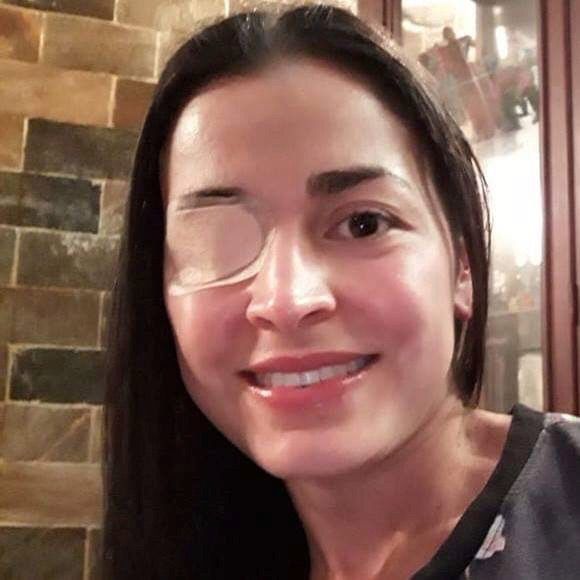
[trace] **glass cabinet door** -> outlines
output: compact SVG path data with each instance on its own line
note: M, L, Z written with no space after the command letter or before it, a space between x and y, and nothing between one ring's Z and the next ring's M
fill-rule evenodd
M540 156L538 50L536 0L402 0L402 43L407 53L418 60L433 75L442 99L468 137L481 163L489 185L492 234L489 323L487 341L487 358L482 406L492 410L507 411L517 401L538 409L544 408L544 393L541 342L541 291L543 224L543 208Z

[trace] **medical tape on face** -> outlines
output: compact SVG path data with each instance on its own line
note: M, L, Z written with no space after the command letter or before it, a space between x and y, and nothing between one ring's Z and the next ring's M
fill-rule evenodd
M261 268L266 249L272 236L266 219L244 203L223 204L178 210L171 203L167 210L165 251L166 269L166 281L170 295L179 296L209 288L232 284L245 280L257 274Z

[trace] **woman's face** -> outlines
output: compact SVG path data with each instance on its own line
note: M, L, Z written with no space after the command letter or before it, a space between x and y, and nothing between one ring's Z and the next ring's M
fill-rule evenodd
M274 234L258 274L234 283L178 295L169 292L171 251L166 247L165 301L175 336L182 375L192 399L221 432L268 472L286 479L343 474L383 458L402 446L454 393L448 377L454 342L453 320L470 316L472 290L469 269L455 264L449 235L416 142L392 110L386 108L363 84L328 65L307 59L279 63L254 76L223 80L210 86L185 107L175 126L164 157L163 188L166 202L173 202L192 190L219 187L238 187L253 205L268 214ZM324 368L321 374L299 375L299 381L316 381L305 388L290 385L296 373ZM354 364L372 362L357 373ZM347 378L345 365L354 361Z

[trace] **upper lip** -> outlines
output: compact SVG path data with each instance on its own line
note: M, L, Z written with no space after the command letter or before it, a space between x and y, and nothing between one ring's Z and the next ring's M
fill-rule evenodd
M287 355L272 357L261 361L251 365L246 371L257 373L282 372L290 373L295 372L303 372L316 369L321 367L348 363L358 358L369 355L361 353L347 352L321 352L297 355Z

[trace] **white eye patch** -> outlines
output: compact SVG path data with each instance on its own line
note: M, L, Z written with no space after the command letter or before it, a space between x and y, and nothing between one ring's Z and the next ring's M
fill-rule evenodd
M168 210L166 233L165 257L169 267L168 291L170 295L178 296L204 289L229 284L233 284L253 276L259 271L269 238L269 229L250 208L241 203L223 204L180 210Z

